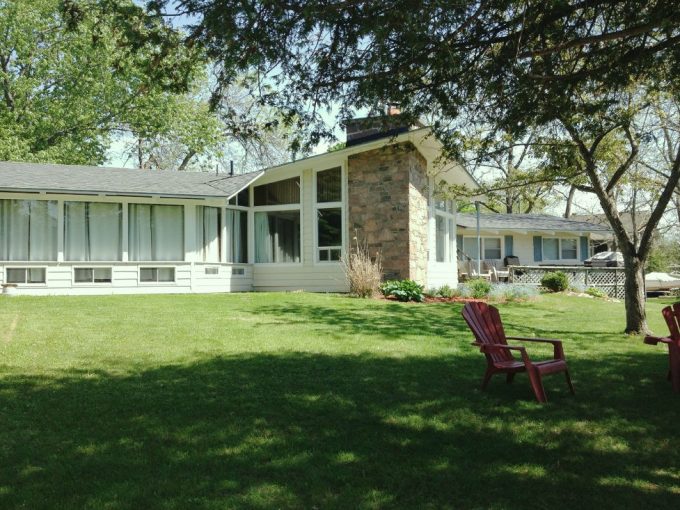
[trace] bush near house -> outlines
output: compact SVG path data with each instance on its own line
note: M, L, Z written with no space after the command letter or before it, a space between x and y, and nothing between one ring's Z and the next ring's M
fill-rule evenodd
M411 301L420 302L424 301L424 287L414 281L407 279L402 280L389 280L385 282L380 286L380 290L385 297L394 297L398 300L404 302Z
M381 254L378 252L372 259L366 242L361 242L355 237L355 246L347 253L342 256L340 261L351 295L358 297L365 298L371 297L378 293L382 276L382 269Z
M477 299L482 299L488 297L492 287L491 283L487 280L480 278L478 279L473 279L466 283L466 286L470 297Z
M566 274L560 271L556 271L554 272L549 272L544 275L541 280L541 286L542 286L552 292L562 292L568 289L569 285L568 279Z

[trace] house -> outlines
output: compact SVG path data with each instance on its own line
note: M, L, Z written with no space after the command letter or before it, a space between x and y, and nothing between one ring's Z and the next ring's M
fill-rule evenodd
M610 228L601 224L546 215L532 214L480 214L480 229L482 260L490 261L497 267L501 267L506 256L518 257L521 265L580 265L592 254L591 238L612 233ZM477 260L477 214L457 213L457 242L464 259Z
M427 128L409 129L394 122L387 129L379 128L369 118L348 122L348 147L257 172L239 175L173 172L9 162L0 163L0 284L16 286L16 294L42 294L170 293L269 290L347 291L339 259L355 240L366 242L372 253L380 251L386 277L413 279L430 287L457 283L456 248L456 203L435 199L440 183L476 186L469 174L455 162L440 161L441 147Z

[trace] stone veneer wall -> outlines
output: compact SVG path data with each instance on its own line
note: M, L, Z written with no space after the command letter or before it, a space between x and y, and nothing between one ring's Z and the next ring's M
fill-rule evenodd
M427 162L411 143L403 143L350 156L348 163L348 224L350 245L355 246L355 236L360 242L367 241L371 254L381 251L384 274L388 278L411 278L424 285L427 277L427 229L428 217Z

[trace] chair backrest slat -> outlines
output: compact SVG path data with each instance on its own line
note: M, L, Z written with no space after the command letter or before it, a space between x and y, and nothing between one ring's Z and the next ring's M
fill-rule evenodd
M667 324L670 332L670 337L674 340L680 342L680 302L673 305L666 307L661 311Z
M507 341L498 309L485 303L479 302L470 302L465 305L462 312L463 317L472 331L478 343L485 344L498 344L507 345ZM509 350L498 350L486 355L494 362L512 361L514 358Z

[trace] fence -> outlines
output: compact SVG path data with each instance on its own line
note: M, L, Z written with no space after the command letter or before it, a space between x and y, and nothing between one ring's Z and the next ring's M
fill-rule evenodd
M509 266L509 281L515 283L539 286L542 278L548 272L560 271L566 274L570 285L583 288L594 287L600 289L613 298L624 299L625 295L624 285L625 281L624 268L597 268L577 266Z

